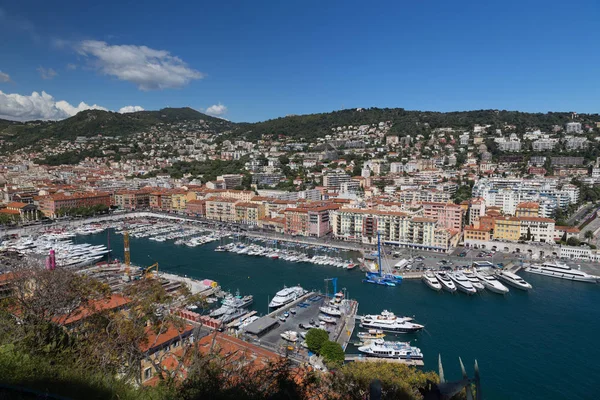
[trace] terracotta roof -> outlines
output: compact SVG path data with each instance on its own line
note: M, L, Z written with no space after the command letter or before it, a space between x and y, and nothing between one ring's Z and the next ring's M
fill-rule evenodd
M563 232L578 233L581 231L576 227L570 226L555 226L555 230L558 230Z
M518 209L521 208L532 208L539 209L539 203L533 202L524 202L519 204L518 204L516 208Z
M27 203L19 202L11 202L6 205L7 208L22 208L28 205Z
M152 326L146 327L146 341L140 345L140 350L145 352L155 347L157 347L169 342L177 338L181 335L194 329L194 326L187 324L183 328L178 328L171 324L170 323L166 330L161 329L158 334Z
M68 315L55 318L55 322L62 325L68 325L86 318L95 313L102 312L100 311L115 309L124 306L131 301L127 298L119 294L114 294L107 299L93 300L84 305L79 306L77 309Z
M432 218L418 217L413 217L412 220L414 222L434 223L438 220Z
M5 208L0 210L0 213L3 214L20 215L20 211L18 210L14 210Z

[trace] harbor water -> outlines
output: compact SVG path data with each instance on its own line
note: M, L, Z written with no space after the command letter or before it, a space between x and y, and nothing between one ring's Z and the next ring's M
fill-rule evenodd
M338 278L338 290L345 289L348 296L359 301L359 314L378 313L387 308L399 315L414 315L417 322L426 325L425 331L412 335L389 336L385 339L409 340L423 351L426 370L437 370L437 357L441 354L447 379L461 378L457 357L461 356L471 377L474 358L479 362L485 399L596 399L600 372L600 348L596 341L600 331L600 285L576 283L523 273L523 277L533 285L533 291L526 293L512 288L507 297L487 292L470 297L463 294L435 293L419 280L406 280L397 287L384 287L362 283L362 272L327 266L299 263L214 251L217 242L193 248L174 245L172 241L162 242L130 238L132 264L146 266L158 261L161 271L202 279L214 279L224 289L254 295L253 309L263 314L267 312L269 298L286 285L300 285L307 289L325 291L325 278ZM110 246L113 250L112 256L123 260L123 235L110 234ZM107 233L79 237L75 241L107 245ZM356 352L355 348L349 344L347 352Z

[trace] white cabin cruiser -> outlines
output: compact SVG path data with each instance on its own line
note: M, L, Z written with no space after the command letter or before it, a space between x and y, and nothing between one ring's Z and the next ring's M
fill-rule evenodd
M441 284L433 273L429 272L428 272L422 275L422 281L430 288L436 291L440 291L442 289L442 285Z
M411 346L409 342L387 342L382 339L378 339L358 348L359 351L373 357L401 359L423 359L423 354L419 348Z
M322 312L322 313L336 317L340 317L342 314L340 310L334 307L324 306L323 306L318 309Z
M476 275L486 288L492 292L500 294L505 294L509 292L509 289L499 281L492 275L486 275L480 272L476 272Z
M542 264L532 264L524 270L527 272L553 277L561 279L592 283L597 283L600 277L588 274L577 269L573 269L567 265L559 262L545 262Z
M391 332L402 333L410 333L422 330L425 326L411 322L413 318L407 317L398 317L393 313L385 310L379 315L366 315L360 318L360 327L367 329L374 329Z
M472 285L476 290L476 291L480 292L485 290L485 286L478 278L473 272L465 272L464 274L466 278L470 281Z
M508 271L498 271L497 277L504 282L516 288L527 291L533 287L531 285L516 274Z
M470 280L461 272L455 272L447 274L456 285L457 289L469 295L475 294L477 291L473 286Z
M284 340L292 342L297 342L298 340L298 333L295 331L286 331L280 334L280 335Z
M442 286L443 289L449 292L453 293L457 290L456 286L453 282L448 276L445 272L436 272L434 275Z

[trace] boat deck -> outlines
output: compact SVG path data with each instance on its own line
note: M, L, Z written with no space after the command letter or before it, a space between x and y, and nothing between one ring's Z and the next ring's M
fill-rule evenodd
M417 367L425 366L423 360L407 359L377 358L379 357L368 357L361 355L350 354L345 356L345 362L381 362L402 364L412 366L419 366Z

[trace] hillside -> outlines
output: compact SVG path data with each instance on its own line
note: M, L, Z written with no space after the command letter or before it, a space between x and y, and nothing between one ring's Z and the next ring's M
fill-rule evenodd
M399 108L389 109L372 108L368 109L350 109L325 113L285 117L252 124L239 124L233 134L242 135L249 139L257 139L264 135L283 135L310 140L331 133L331 128L341 126L371 124L389 120L393 123L392 132L402 135L410 135L420 133L427 129L427 123L430 129L448 127L469 130L476 124L484 125L491 124L496 128L502 128L507 124L516 126L518 132L523 132L527 129L536 128L546 131L550 131L553 125L563 125L571 120L571 112L551 113L526 113L515 111L481 110L457 112L450 112L410 111ZM580 114L578 121L583 122L600 122L600 116L596 114L590 115Z
M144 130L162 123L172 123L203 120L210 130L217 132L231 130L235 125L228 121L203 114L190 108L167 108L157 111L143 111L125 114L96 110L89 110L83 111L70 118L59 121L32 121L24 123L14 123L10 121L0 120L0 135L6 140L12 143L17 148L31 144L42 138L53 138L61 140L73 140L78 136L94 136L100 134L104 136L123 136Z
M32 121L24 123L0 120L0 137L10 143L12 149L30 145L43 138L53 138L61 140L73 140L78 136L123 136L142 131L161 124L203 120L205 125L204 129L218 133L231 131L229 138L243 138L254 141L266 135L281 135L309 141L330 134L332 127L373 124L385 121L392 121L392 133L402 135L415 135L436 128L449 127L458 129L471 130L475 124L491 124L493 128L504 129L507 124L517 126L517 132L523 132L528 129L538 128L544 131L550 131L555 124L561 126L572 120L571 112L529 113L515 111L483 110L452 112L411 111L400 108L349 109L325 113L283 117L256 123L235 123L203 114L190 108L167 108L157 111L143 111L125 114L95 110L83 111L72 117L61 121ZM599 114L578 114L577 121L593 125L600 121Z

